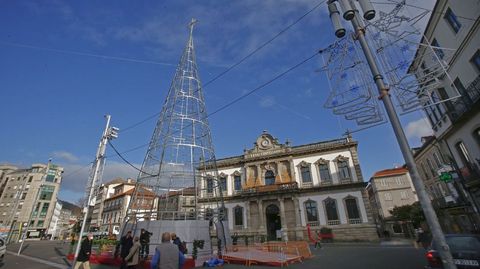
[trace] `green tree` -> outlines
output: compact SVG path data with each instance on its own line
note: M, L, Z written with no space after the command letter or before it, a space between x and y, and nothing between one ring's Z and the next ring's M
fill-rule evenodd
M413 223L414 227L418 227L421 223L425 221L425 217L423 213L423 211L419 203L420 202L416 202L410 205L396 206L391 210L388 211L392 214L391 218L392 220L401 221L410 221Z

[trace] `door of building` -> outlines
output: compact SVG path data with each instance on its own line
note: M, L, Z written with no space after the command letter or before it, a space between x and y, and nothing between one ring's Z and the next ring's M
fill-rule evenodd
M281 228L281 223L280 212L279 207L273 204L270 205L266 207L266 214L267 240L271 241L274 240L278 240L277 233Z

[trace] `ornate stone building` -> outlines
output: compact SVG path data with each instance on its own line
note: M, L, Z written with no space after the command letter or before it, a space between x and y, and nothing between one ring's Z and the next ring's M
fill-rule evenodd
M307 239L306 227L308 223L315 230L324 227L332 228L335 238L339 240L374 240L378 238L365 190L366 184L363 180L357 153L357 142L350 137L297 146L292 146L288 141L282 144L265 130L257 139L252 149L245 150L243 155L216 160L219 176L218 184L222 185L226 217L231 234L246 235L269 240L298 240ZM213 179L207 179L202 185L201 197L199 201L205 211L216 206L216 198L213 189L215 183Z

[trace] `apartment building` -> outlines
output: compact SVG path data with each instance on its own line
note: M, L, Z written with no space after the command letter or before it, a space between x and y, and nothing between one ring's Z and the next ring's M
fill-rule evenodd
M410 205L418 201L418 199L408 170L404 167L399 167L397 168L387 169L376 172L371 178L366 188L369 198L370 203L375 212L374 215L375 220L379 233L383 235L386 230L391 235L410 235L411 229L406 225L402 225L394 220L390 220L391 215L390 211L396 206Z
M11 240L19 240L24 229L28 228L26 235L26 239L38 239L44 237L49 226L56 206L57 196L62 178L63 168L54 164L49 162L48 164L33 164L30 168L22 169L19 168L4 174L2 181L5 185L3 192L0 198L0 224L10 227L11 231L9 238Z

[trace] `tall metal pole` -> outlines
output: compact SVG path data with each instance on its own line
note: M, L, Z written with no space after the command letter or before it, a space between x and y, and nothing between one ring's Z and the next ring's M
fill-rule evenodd
M419 174L408 142L398 116L396 112L390 96L388 92L388 88L383 81L383 77L380 72L375 58L372 53L365 37L365 31L358 18L359 12L355 8L355 17L351 20L355 33L355 38L359 41L369 66L380 95L380 99L382 100L389 118L399 146L409 171L421 205L432 234L439 247L437 251L440 255L445 269L456 269L454 262L444 235L442 231L437 217ZM356 4L350 1L353 8Z
M49 168L50 170L51 159L50 159L47 165L46 169L45 176L43 176L41 180L41 184L38 190L37 191L31 212L24 231L23 232L22 237L21 244L18 250L17 255L20 255L26 238L26 235L30 226L31 219L33 218L33 214L37 205L39 198L39 197L44 186L43 182L45 181L48 174ZM40 207L37 209L40 210Z
M105 115L107 121L105 129L100 140L96 155L95 162L93 166L94 171L93 172L92 178L90 182L89 191L88 197L84 204L83 212L84 214L81 229L78 237L77 244L72 265L72 268L74 268L80 249L82 236L85 229L86 223L88 216L88 212L91 201L93 197L95 186L102 167L103 160L105 156L106 146L108 142L110 130L109 126L111 117L110 115Z

